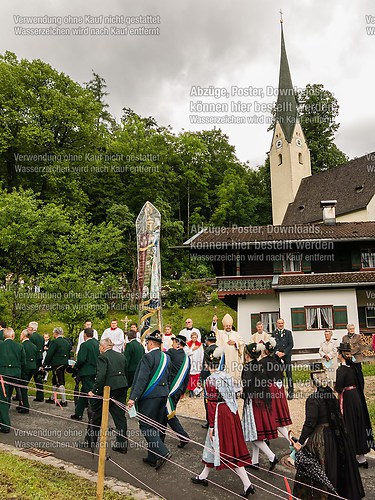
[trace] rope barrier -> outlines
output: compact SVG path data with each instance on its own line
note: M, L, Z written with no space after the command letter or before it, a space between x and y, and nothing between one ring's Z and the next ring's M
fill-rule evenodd
M153 427L158 429L164 434L176 439L187 441L197 445L205 449L205 445L202 444L184 436L178 434L168 428L168 426L164 426L148 417L137 412L138 420L142 421ZM259 467L260 470L265 471L283 479L289 479L293 481L320 492L327 494L327 491L318 488L304 483L300 481L295 480L294 478L279 474L279 473L265 469L266 468ZM3 383L11 386L28 389L30 386L23 384L18 384L10 381L10 379L25 382L25 379L20 379L16 377L12 377L6 376L6 380L5 378ZM29 410L46 415L62 419L71 422L71 419L58 415L53 414L46 412L41 411L33 408L28 408ZM232 463L227 459L236 459L236 458L222 452L220 454L220 458L223 462ZM112 398L110 400L126 412L128 412L127 406L123 404ZM91 399L103 399L103 396L89 396L86 394L79 394L79 396L84 398ZM343 500L347 500L345 498L330 492L330 496ZM262 482L269 484L257 476L246 471L248 475L256 478ZM276 486L271 486L280 491L284 494L286 493ZM44 390L44 392L55 394L55 391ZM80 424L87 425L87 423L80 421L76 421ZM16 406L16 404L9 402L8 405ZM101 428L93 424L88 424L94 427ZM79 451L83 451L91 454L91 452L86 452L85 450L79 449ZM271 494L277 496L279 496L269 491L267 492ZM71 395L77 394L74 392L70 392ZM258 485L257 488L264 489ZM172 461L171 462L178 466L180 466ZM228 458L223 457L224 454ZM190 472L189 469L184 469ZM78 448L73 447L74 449ZM7 426L11 428L13 427Z

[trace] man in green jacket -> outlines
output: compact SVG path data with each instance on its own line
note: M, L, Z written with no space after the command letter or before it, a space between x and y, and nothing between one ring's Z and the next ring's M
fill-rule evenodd
M69 342L63 336L64 333L62 327L56 327L53 331L54 339L51 343L47 352L47 354L42 366L44 368L47 366L51 366L53 375L52 378L52 389L53 393L49 398L45 400L48 403L55 404L54 393L59 392L61 396L61 401L60 406L66 407L67 403L65 389L65 371L68 365L68 359L69 361L71 347Z
M85 409L88 405L88 401L87 394L94 388L97 360L99 353L99 344L98 340L94 338L94 330L91 328L84 328L84 341L80 346L76 362L74 369L79 375L82 385L79 398L78 398L74 414L70 418L74 420L82 420L83 414Z
M139 362L142 358L145 353L144 347L141 343L136 340L137 332L132 330L126 333L129 340L129 342L125 344L124 356L125 356L127 362L128 376L128 386L131 387L133 383L134 375L136 371Z
M24 413L28 414L30 407L28 397L28 389L27 387L32 377L36 370L37 366L37 362L38 350L35 344L30 341L30 335L27 330L22 330L20 338L21 344L25 352L25 364L21 373L22 385L25 386L21 388L21 400L18 407L15 409L20 413Z
M126 374L127 372L126 361L123 354L113 350L113 342L108 338L100 340L100 354L97 360L97 366L95 383L93 389L87 394L93 398L91 403L94 414L91 423L86 434L84 443L79 443L78 447L89 447L96 444L99 436L102 416L102 408L103 400L92 397L95 396L103 396L104 386L110 386L110 398L116 400L124 405L126 404L126 397L128 385ZM127 453L127 424L125 415L125 411L112 401L109 402L109 411L114 421L116 429L116 442L112 449L121 453Z
M40 402L44 402L43 379L44 377L41 369L43 361L44 343L44 337L37 332L38 326L38 322L33 321L28 324L27 330L28 330L30 336L30 340L38 349L36 363L37 367L33 375L36 388L36 396L34 401Z
M12 392L14 387L12 383L19 383L21 378L21 374L26 362L25 352L21 344L15 342L14 340L15 336L13 328L4 328L4 341L0 343L0 375L4 381L4 386L0 388L0 432L5 433L9 433L11 424L9 416L9 406Z

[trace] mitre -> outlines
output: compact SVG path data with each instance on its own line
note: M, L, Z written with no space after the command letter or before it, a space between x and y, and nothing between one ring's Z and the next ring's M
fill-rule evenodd
M232 326L233 324L233 319L228 313L223 317L222 322L223 326L229 325Z

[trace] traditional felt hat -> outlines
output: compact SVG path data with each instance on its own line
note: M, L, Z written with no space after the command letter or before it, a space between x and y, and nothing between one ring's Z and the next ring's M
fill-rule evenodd
M220 363L222 356L224 353L224 348L220 347L215 347L214 349L210 349L210 347L206 349L204 356L206 363L213 366L218 366Z
M268 341L264 343L265 349L268 351L272 353L275 350L276 346L276 342L275 338L271 337Z
M155 330L155 331L145 337L145 338L147 341L149 340L160 343L161 345L162 341L162 336L160 331L159 330Z
M245 346L245 349L251 358L256 359L259 357L260 353L259 344L255 343L250 343Z
M341 342L337 348L338 351L345 352L351 352L351 347L349 343L347 343Z
M178 334L180 335L176 335L172 337L172 340L177 340L180 344L185 346L187 342L186 336L182 335Z
M315 362L310 364L310 372L311 374L316 373L322 373L326 371L322 363L320 362Z
M216 333L213 331L211 331L207 334L206 339L207 340L212 342L216 342Z

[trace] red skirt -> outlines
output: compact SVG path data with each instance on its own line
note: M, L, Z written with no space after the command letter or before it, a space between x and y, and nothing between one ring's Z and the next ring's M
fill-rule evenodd
M284 387L279 388L274 384L270 384L271 402L271 408L272 414L275 420L277 427L282 427L293 424L292 422L286 397Z
M263 440L267 439L269 440L278 438L277 425L273 414L270 410L263 402L257 404L253 402L252 407L257 433L257 440Z
M192 391L197 387L199 380L200 376L199 372L198 374L189 376L189 380L187 388L187 390Z
M244 437L240 419L238 413L234 414L225 403L220 403L218 407L218 424L220 455L220 465L215 468L219 470L226 468L243 467L251 464L251 460ZM214 463L202 462L209 467L214 467Z

